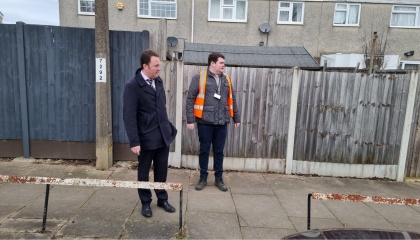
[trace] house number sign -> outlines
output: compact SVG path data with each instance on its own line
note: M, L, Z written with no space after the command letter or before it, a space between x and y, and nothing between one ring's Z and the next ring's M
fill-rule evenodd
M104 58L96 58L96 82L106 82L106 59Z

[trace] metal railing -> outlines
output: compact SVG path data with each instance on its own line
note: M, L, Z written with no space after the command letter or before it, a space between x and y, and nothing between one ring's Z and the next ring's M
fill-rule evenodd
M311 199L326 200L352 201L353 202L376 203L388 204L401 205L405 205L420 206L420 199L406 198L393 198L377 196L370 196L354 194L348 194L326 193L319 193L315 192L313 193L309 193L307 198L309 199L307 204L308 208L307 217L307 230L310 230L311 206Z
M182 214L183 192L183 188L181 183L174 183L152 182L130 181L124 181L104 179L86 179L72 178L66 179L47 177L21 176L16 176L0 175L0 183L13 183L36 184L46 184L46 192L45 199L43 216L42 231L46 231L46 222L47 216L49 195L50 185L75 186L105 187L128 188L158 189L167 190L175 190L180 191L179 212L179 233L182 234Z

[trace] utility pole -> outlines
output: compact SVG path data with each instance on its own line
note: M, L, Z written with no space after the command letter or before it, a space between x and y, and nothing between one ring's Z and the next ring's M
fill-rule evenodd
M108 6L108 0L103 0L99 1L95 1L95 37L96 77L96 169L101 170L109 169L113 163L113 151L112 128L111 88L110 70L109 49L109 29Z
M369 74L372 74L373 65L374 61L376 45L376 40L378 36L376 31L375 33L374 31L374 35L372 41L370 57L369 70Z

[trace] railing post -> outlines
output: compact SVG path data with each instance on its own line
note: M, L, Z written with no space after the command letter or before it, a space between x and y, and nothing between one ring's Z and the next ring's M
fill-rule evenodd
M182 211L183 199L183 189L181 189L180 192L180 200L179 215L179 236L182 236L183 232L182 221L182 213L183 209Z
M45 231L46 229L46 223L48 207L49 193L50 188L50 184L47 184L46 187L46 191L44 207L43 218L42 231Z
M307 230L310 230L310 222L311 214L310 216L311 208L311 203L312 193L310 193L308 194L307 203L307 209L308 207L307 212Z

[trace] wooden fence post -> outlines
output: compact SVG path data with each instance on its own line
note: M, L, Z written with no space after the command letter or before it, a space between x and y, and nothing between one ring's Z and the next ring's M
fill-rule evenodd
M401 145L398 164L397 181L402 182L405 176L405 170L407 159L411 128L413 120L413 116L414 108L416 100L417 83L419 80L419 75L418 71L412 71L411 74L409 91L407 101L407 106L405 111L405 115L403 131L402 136Z
M19 74L18 72L19 80L20 97L21 119L22 134L23 152L23 158L30 158L30 148L29 125L28 107L27 92L26 82L25 59L25 55L24 32L24 22L17 22L16 27L17 51L18 64Z
M295 133L296 129L297 107L298 98L300 81L301 71L302 70L297 67L295 67L293 72L292 89L290 108L289 124L287 140L286 166L285 173L287 174L292 174L294 146Z

